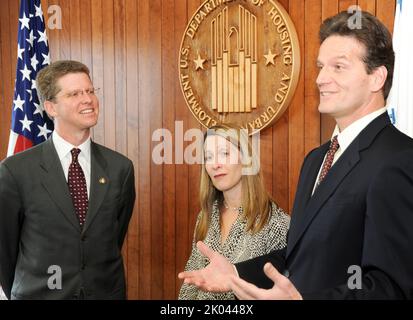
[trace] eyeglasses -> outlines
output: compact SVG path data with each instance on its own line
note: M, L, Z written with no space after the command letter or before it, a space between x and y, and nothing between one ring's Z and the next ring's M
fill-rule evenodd
M83 89L75 90L71 92L62 95L62 96L71 99L76 99L81 97L85 94L89 95L94 96L99 92L100 88L90 88L86 89Z

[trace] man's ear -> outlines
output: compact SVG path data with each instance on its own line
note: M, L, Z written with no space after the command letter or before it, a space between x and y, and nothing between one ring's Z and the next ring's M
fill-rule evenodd
M383 89L385 83L387 78L388 72L386 67L385 66L381 66L374 69L371 75L371 91L373 92L377 92Z
M49 101L45 101L43 105L44 105L44 108L49 117L49 118L54 119L56 117L57 113L55 108L55 104L53 102Z

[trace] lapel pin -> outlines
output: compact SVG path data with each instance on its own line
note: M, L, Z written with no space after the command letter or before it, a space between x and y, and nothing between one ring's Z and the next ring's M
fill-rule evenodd
M102 184L106 184L106 179L104 177L100 177L102 178L99 178L99 183Z

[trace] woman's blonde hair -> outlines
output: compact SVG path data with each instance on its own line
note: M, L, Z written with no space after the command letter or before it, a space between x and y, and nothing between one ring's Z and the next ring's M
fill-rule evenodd
M271 206L272 198L265 189L259 163L259 159L256 151L252 149L251 138L248 134L248 131L234 124L219 124L208 129L204 136L204 144L208 136L221 136L236 146L240 152L241 160L243 164L242 187L242 196L241 203L243 210L244 219L246 219L246 230L255 233L260 231L268 221L271 213ZM205 161L203 161L201 169L200 192L201 217L195 232L195 240L197 241L205 239L210 222L210 218L214 203L217 199L220 206L223 201L223 193L215 188L205 168ZM247 164L245 162L246 158L250 160ZM244 174L247 170L249 174Z

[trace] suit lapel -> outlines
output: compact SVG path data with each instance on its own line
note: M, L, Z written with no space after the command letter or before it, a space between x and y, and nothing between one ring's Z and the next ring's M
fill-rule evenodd
M303 176L302 188L300 188L300 195L296 194L296 198L301 200L296 202L295 204L300 205L303 209L311 198L311 196L318 173L323 162L324 158L329 146L329 143L327 143L319 148L320 149L315 150L312 156L313 160L309 161L308 168L305 169L305 172L303 172Z
M299 237L302 232L303 225L302 221L306 219L305 215L307 214L306 208L312 197L312 193L317 176L330 143L326 143L315 150L309 155L304 163L300 174L300 178L295 197L290 226L288 234L287 249L287 256L292 250Z
M360 159L360 152L364 149L369 147L378 133L386 126L391 123L386 112L374 120L363 130L349 146L333 166L324 180L311 196L316 177L327 149L325 146L320 147L321 151L313 160L308 171L308 178L304 178L304 183L298 187L303 190L297 190L296 203L292 212L293 219L289 233L286 257L288 257L308 227L324 205L344 179L358 163Z
M353 143L333 166L324 180L315 191L313 195L309 200L307 204L299 214L295 222L295 226L294 230L290 230L287 249L287 257L293 250L296 244L312 221L326 202L350 171L352 170L359 160L359 154L355 145ZM312 188L307 191L311 197ZM315 178L310 184L314 187ZM319 169L317 168L317 173Z
M101 154L95 143L91 141L91 172L90 187L89 208L86 217L86 221L83 230L84 233L89 227L98 213L100 207L104 199L110 183L109 177L106 171L107 164L106 161Z
M43 143L42 158L40 165L43 170L41 170L42 178L42 184L52 199L59 208L64 217L72 224L74 228L80 232L80 226L76 216L69 190L63 170L55 148L51 139L50 139Z

